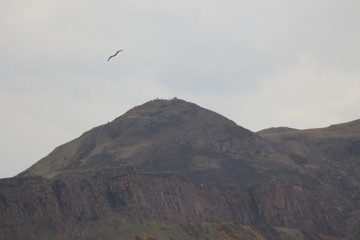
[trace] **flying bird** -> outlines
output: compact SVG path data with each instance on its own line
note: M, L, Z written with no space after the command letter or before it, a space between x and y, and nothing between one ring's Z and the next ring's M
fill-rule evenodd
M117 56L118 53L124 50L122 49L120 50L119 50L113 55L109 57L107 61L108 61L112 58L116 56Z

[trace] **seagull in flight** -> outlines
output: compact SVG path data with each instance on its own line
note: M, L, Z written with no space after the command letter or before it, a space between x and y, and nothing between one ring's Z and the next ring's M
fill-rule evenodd
M120 50L119 50L113 55L109 57L107 61L108 61L112 58L116 56L117 56L118 53L124 50L122 49Z

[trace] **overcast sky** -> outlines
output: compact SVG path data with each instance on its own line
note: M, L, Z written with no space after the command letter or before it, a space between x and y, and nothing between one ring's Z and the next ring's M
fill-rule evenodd
M181 98L217 112L233 120L239 125L254 131L270 127L286 126L300 129L323 127L360 118L360 0L233 0L101 0L0 0L0 133L0 178L13 176L24 170L49 153L57 146L77 137L87 130L112 120L135 106L156 98ZM107 63L107 58L119 49L125 50Z

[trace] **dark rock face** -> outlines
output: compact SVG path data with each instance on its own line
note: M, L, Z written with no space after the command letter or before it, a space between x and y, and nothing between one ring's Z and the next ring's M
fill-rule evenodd
M40 238L44 239L53 237L60 233L65 220L54 216L61 216L59 206L48 180L41 177L27 177L25 178L17 178L0 180L0 239L35 239Z
M312 232L328 233L337 231L334 222L328 215L329 210L324 202L318 198L309 199L304 194L301 188L277 184L256 185L249 188L227 188L216 186L202 186L188 181L182 177L171 175L138 174L132 167L125 167L98 171L94 170L82 172L81 174L70 174L60 175L51 180L40 177L31 177L17 178L16 181L7 179L0 181L0 214L0 239L68 239L72 237L81 237L93 226L97 224L104 225L127 223L142 223L148 221L154 221L170 223L205 222L231 222L249 225L290 226Z

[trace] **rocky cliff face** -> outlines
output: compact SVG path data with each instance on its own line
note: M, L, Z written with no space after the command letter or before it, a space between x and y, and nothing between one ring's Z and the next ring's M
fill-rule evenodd
M211 222L231 222L249 225L261 225L293 227L310 232L333 233L337 231L334 221L329 214L328 206L319 198L305 196L301 188L277 184L256 185L248 188L226 188L218 186L207 186L192 183L182 177L169 174L139 174L131 166L99 171L91 170L75 173L60 175L51 180L40 177L22 177L14 179L5 179L0 181L0 224L1 228L0 239L69 239L86 235L92 227L98 225L111 226L116 224L141 223L152 221L167 223Z

